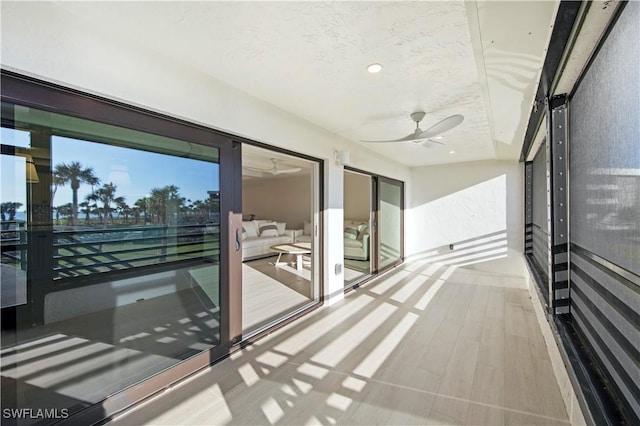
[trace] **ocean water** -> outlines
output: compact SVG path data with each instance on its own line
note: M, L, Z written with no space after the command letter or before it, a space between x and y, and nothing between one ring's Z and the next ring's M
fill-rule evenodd
M16 213L14 220L21 221L26 221L26 211L22 211L21 213L20 211ZM8 214L7 217L8 219Z

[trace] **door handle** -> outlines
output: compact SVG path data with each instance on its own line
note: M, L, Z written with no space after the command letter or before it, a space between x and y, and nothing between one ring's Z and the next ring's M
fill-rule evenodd
M235 251L238 252L240 251L241 245L240 239L239 228L236 228L235 233Z

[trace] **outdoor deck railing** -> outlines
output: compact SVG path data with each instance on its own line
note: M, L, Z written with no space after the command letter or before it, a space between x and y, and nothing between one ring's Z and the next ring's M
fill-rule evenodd
M161 225L101 229L92 228L65 230L53 230L53 280L76 277L153 265L206 258L213 261L219 254L219 226L216 222L207 224ZM2 233L2 263L9 264L26 271L26 258L28 233L23 228Z

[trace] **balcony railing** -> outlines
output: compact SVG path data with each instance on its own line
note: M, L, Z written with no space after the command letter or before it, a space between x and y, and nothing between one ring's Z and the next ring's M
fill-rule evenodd
M53 231L53 279L58 280L109 272L127 270L133 268L206 258L210 261L215 261L219 255L219 223L207 223L206 224L160 225L99 229L94 228ZM14 225L2 231L2 263L23 270L27 269L26 258L28 233L25 228Z
M54 280L127 269L178 261L216 257L219 253L219 224L196 224L194 225L129 227L120 229L99 229L64 231L54 233Z

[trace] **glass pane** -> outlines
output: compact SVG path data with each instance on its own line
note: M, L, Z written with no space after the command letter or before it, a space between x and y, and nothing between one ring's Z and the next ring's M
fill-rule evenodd
M402 196L402 185L390 183L384 180L380 179L379 184L379 226L378 226L380 246L379 259L379 270L400 260L402 249L401 245L402 243L401 234L402 228L402 208L401 204Z
M29 154L30 136L29 132L22 131L3 127L1 133L2 154L0 160L1 185L0 192L0 236L1 258L0 296L2 308L26 304L27 299L27 216L26 211L28 186L37 179L32 158Z
M315 188L317 184L317 164L311 161L255 147L243 145L243 227L242 248L243 266L242 271L243 335L246 336L275 322L318 300L316 272L317 252L317 239L315 233L318 201Z
M15 126L31 132L30 154L39 179L29 179L29 157L13 157L12 185L31 181L26 191L7 195L7 202L16 199L22 206L28 240L25 245L30 262L20 267L28 279L29 298L25 309L17 310L16 329L3 331L2 360L2 387L8 386L17 396L16 404L19 408L76 410L101 400L220 343L220 260L219 151L215 148L23 107L15 107ZM5 199L5 158L3 154L3 203ZM6 262L3 239L3 269Z
M55 261L54 280L178 261L195 260L203 257L218 256L218 241L209 237L214 232L217 236L219 219L219 196L217 180L217 164L209 162L54 136L52 147L53 179L52 186ZM82 145L82 158L73 152ZM163 170L159 176L157 170Z
M353 285L371 273L371 224L370 219L372 202L371 198L372 190L372 180L370 176L348 171L344 172L344 278L345 287Z

